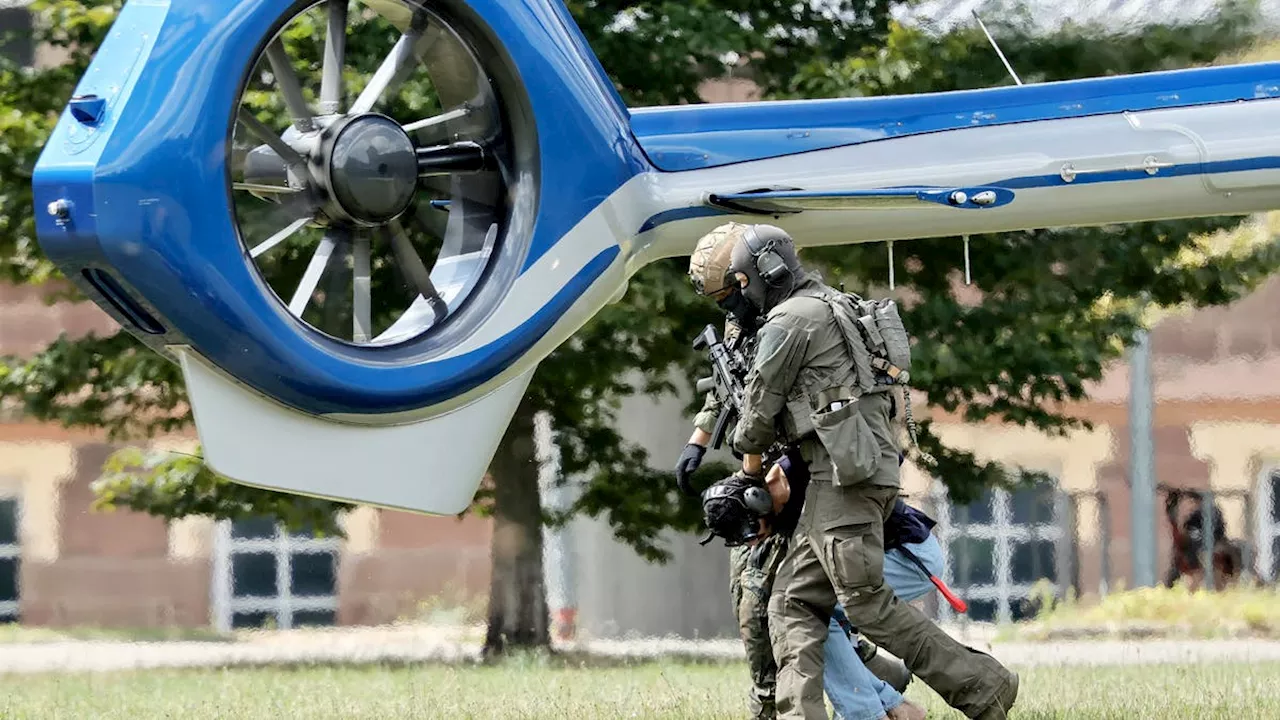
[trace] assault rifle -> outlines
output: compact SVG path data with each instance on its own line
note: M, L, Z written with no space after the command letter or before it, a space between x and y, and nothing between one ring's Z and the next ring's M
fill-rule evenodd
M700 379L696 386L699 393L714 391L720 403L720 412L714 425L709 444L709 449L719 449L731 422L740 419L745 391L744 382L749 369L749 360L743 350L743 345L752 342L739 336L727 343L721 341L714 326L709 324L694 340L693 346L695 350L707 350L712 363L713 376ZM786 453L786 445L776 441L762 455L763 466L766 470Z
M745 392L743 382L748 368L746 360L738 347L728 348L718 336L715 326L707 325L694 340L693 348L700 351L706 349L712 364L713 375L699 380L696 386L699 393L713 390L720 403L720 411L711 434L710 449L719 449L730 421L739 418Z

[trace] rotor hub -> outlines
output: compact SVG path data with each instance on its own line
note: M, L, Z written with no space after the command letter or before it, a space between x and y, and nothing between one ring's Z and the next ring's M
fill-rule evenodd
M390 118L376 114L365 114L336 125L331 133L324 152L325 178L331 192L334 208L347 219L369 227L384 224L402 215L411 204L418 187L418 162L413 142L400 125Z
M446 19L413 0L301 0L298 11L265 46L247 74L231 136L228 165L239 237L255 270L284 308L305 326L333 340L362 347L388 346L422 339L465 310L494 267L505 269L496 250L507 234L512 191L518 157L506 136L502 101L477 50ZM345 37L369 38L359 53L348 54ZM323 63L297 63L299 56L311 58L323 35ZM374 51L377 37L387 40L384 54ZM319 88L318 98L308 97L307 89ZM431 52L422 54L429 33Z

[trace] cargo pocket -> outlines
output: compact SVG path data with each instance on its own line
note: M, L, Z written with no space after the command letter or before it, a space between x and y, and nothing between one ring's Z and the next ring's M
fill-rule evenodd
M879 447L873 432L859 410L857 401L850 401L836 410L812 412L810 418L817 435L830 456L833 466L833 484L839 487L848 487L866 483L875 476L879 465Z
M847 525L828 530L826 543L829 563L835 586L851 589L865 588L879 584L878 575L871 570L865 536L870 529L860 525Z

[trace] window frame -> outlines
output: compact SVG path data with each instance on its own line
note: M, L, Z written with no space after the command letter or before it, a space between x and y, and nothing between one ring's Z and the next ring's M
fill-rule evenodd
M1063 525L1066 518L1065 496L1056 477L1049 481L1053 499L1053 515L1049 522L1031 524L1013 522L1013 494L1002 488L992 488L991 493L991 522L967 523L958 527L951 522L951 503L944 485L935 479L930 494L937 524L935 530L941 547L944 564L943 581L967 602L994 602L996 606L995 624L1012 623L1012 609L1015 602L1029 597L1039 580L1030 583L1013 581L1013 558L1016 545L1045 541L1052 543L1054 548L1054 568L1053 587L1056 595L1061 595L1067 585L1069 558L1066 554L1069 537ZM951 544L962 539L991 540L993 547L993 582L959 586L955 574L955 559ZM957 614L948 604L938 603L939 622L957 620Z
M280 523L274 524L274 535L270 538L235 538L232 533L233 521L221 520L215 525L211 591L212 625L220 632L231 632L234 616L239 613L264 612L274 619L276 629L293 629L295 615L304 612L331 612L338 613L338 577L342 555L342 540L336 537L320 538L300 537L288 534ZM276 595L234 595L232 570L234 555L268 553L274 558L276 566ZM334 565L334 581L332 591L327 595L299 596L292 593L292 574L293 558L298 555L332 554Z
M21 536L22 499L19 495L0 493L0 501L12 501L14 506L14 514L13 523L15 530L14 542L0 544L0 560L12 559L14 563L14 578L15 596L14 600L0 600L0 623L21 622L21 567L22 563Z

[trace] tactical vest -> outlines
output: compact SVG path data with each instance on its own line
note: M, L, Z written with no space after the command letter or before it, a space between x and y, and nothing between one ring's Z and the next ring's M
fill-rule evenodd
M820 300L829 308L843 338L850 365L845 386L834 387L821 397L804 397L804 403L812 410L839 399L854 399L866 394L890 392L895 386L902 386L905 422L912 444L916 445L917 426L912 416L908 385L910 378L911 356L910 337L901 318L895 301L891 299L867 300L855 294L837 290L824 285L802 290L778 305L770 315L781 310L796 297L808 297ZM802 434L812 429L812 423L793 405L794 399L788 403L795 429ZM928 454L921 453L926 462L934 462Z
M855 294L838 291L824 285L817 288L802 290L778 305L769 313L770 317L785 310L796 298L805 297L821 300L831 311L844 339L851 366L852 376L850 382L853 397L871 393L888 391L892 385L906 385L910 378L911 353L910 339L893 299L865 300Z
M910 378L910 339L898 312L896 304L892 299L864 300L855 294L837 291L825 293L824 299L832 310L859 371L859 385L864 393L888 390L887 386L898 384L906 385Z

